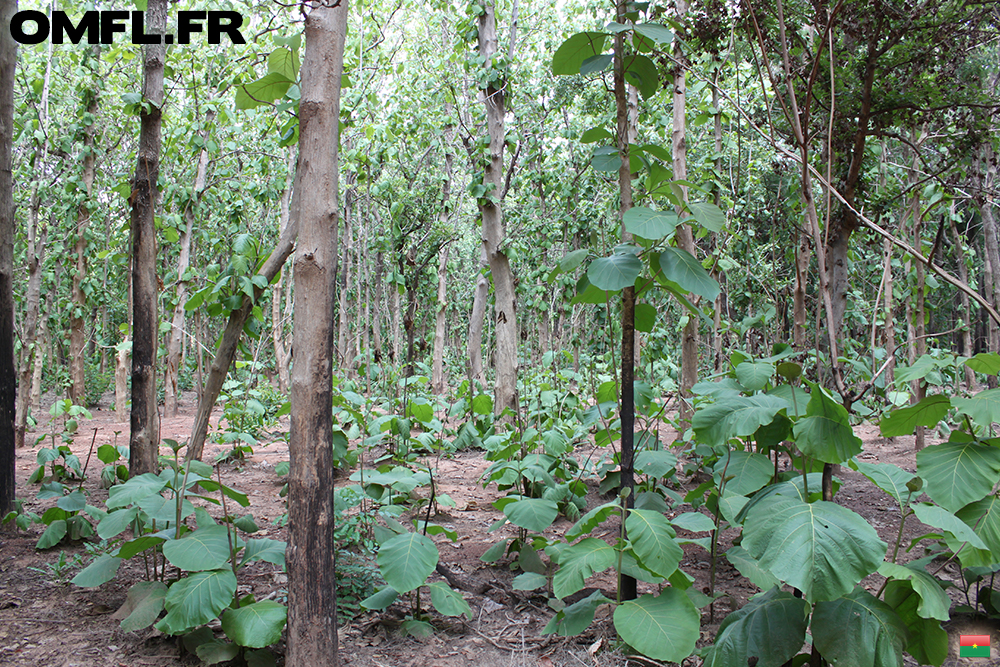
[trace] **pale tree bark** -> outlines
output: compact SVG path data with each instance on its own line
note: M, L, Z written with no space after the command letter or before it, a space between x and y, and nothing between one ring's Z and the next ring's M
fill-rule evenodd
M295 355L291 376L291 408L289 498L289 539L286 556L289 578L288 641L287 664L291 667L322 667L339 665L337 638L333 476L332 399L334 300L337 276L338 208L338 147L341 81L347 18L347 0L334 7L320 5L311 10L305 22L306 49L302 69L302 92L299 117L300 135L296 190L298 204L292 208L293 223L301 225L301 235L294 261L295 303L293 344Z
M469 369L470 379L485 385L486 381L482 351L482 339L489 285L485 276L481 272L477 277L474 290L468 337L468 343Z
M179 253L177 267L176 303L168 337L165 376L164 414L168 416L176 416L178 412L179 393L178 388L178 378L180 369L182 341L185 333L186 307L189 269L196 211L206 186L209 157L207 146L208 131L214 120L216 113L211 110L206 113L203 128L199 134L202 140L202 148L199 154L192 195L184 210L185 227L179 238Z
M883 342L887 355L886 368L883 372L883 377L886 388L891 386L894 380L895 352L896 348L895 338L894 305L892 263L892 244L886 239L883 246L885 257L883 271L884 307Z
M115 360L115 407L116 421L120 423L127 421L129 412L127 403L128 399L128 377L130 350L131 348L129 336L125 336L122 343L116 351Z
M991 270L988 272L989 286L992 292L991 305L996 309L1000 303L1000 244L998 238L992 193L996 183L996 158L991 145L985 142L980 148L978 164L973 170L975 174L975 189L973 195L981 215L985 254ZM999 352L995 322L989 322L989 350L995 352Z
M955 223L956 207L954 200L950 205L949 218L949 228L955 251L959 279L964 283L968 284L968 267L966 263L966 254L965 245ZM973 348L971 329L972 323L972 315L969 297L965 292L960 293L962 332L961 330L962 344L961 354L965 356L972 356ZM967 391L973 392L978 388L974 371L969 366L964 366L964 374Z
M688 422L693 414L693 407L690 400L693 395L691 389L697 383L699 354L699 318L690 315L682 333L680 400L680 417L683 422ZM673 88L672 142L673 180L687 180L686 141L686 79L687 67L677 67L674 77ZM697 256L693 233L689 225L685 224L678 227L676 234L679 247L693 256ZM688 10L687 0L676 0L675 4L679 20L684 20ZM680 216L688 198L688 189L683 184L680 188L682 195L682 201L677 211ZM686 64L686 60L679 47L676 54L677 62ZM698 304L696 295L689 295L693 303Z
M15 70L18 46L6 29L0 31L0 517L14 509L16 452L15 441L15 380L14 345L13 252L15 221L12 162ZM0 24L7 27L17 10L17 0L1 0L0 5Z
M160 161L162 110L164 98L164 70L166 49L164 44L148 44L143 47L144 80L137 164L130 197L133 304L133 332L130 431L130 474L134 476L157 471L159 443L155 369L158 341L156 242L154 217L158 196L157 183ZM164 34L166 30L166 0L150 0L145 13L148 34Z
M352 215L355 197L351 189L354 179L350 175L346 177L344 201L343 224L343 272L337 286L338 318L337 355L339 359L339 366L349 372L354 368L354 361L356 354L353 348L353 340L350 336L349 320L350 320L348 295L353 277L352 256L354 245L352 235ZM345 148L349 150L351 146L349 142L345 142Z
M501 207L503 191L503 152L505 140L505 94L510 82L498 81L488 85L485 91L485 102L489 144L489 159L485 164L483 182L489 190L478 201L482 222L482 239L494 286L495 334L496 340L494 363L496 371L494 405L495 413L499 414L506 409L518 413L517 382L518 360L518 330L516 312L516 291L513 273L507 256L502 247L506 235ZM497 40L495 10L492 1L486 3L485 9L479 17L478 35L479 53L487 67L491 67L497 51Z
M284 318L282 314L282 289L285 278L284 273L280 271L272 291L272 340L274 348L276 370L280 392L284 394L288 392L290 387L289 367L290 351L285 347ZM288 150L286 163L287 171L285 188L280 201L280 233L283 234L289 223L289 208L294 172L294 152L291 146ZM285 299L286 308L291 306L290 293ZM289 289L292 283L288 281Z
M96 118L99 100L100 60L100 45L94 45L84 53L84 66L93 69L94 80L89 88L84 90L84 95L88 96L86 113L90 114L91 123L84 126L82 170L81 178L85 196L78 208L75 245L76 267L73 277L71 294L72 300L70 322L70 398L74 404L84 405L86 392L85 379L86 352L85 312L87 307L87 298L83 286L87 273L87 244L86 235L90 221L91 198L95 174L96 155L95 150Z
M444 361L444 352L446 345L447 309L447 286L449 245L445 244L440 252L437 276L437 308L433 346L432 375L432 389L440 395L445 392ZM452 106L451 102L446 102L444 111L447 119L444 129L443 145L444 149L444 164L445 170L442 186L441 208L439 214L439 223L443 228L448 225L450 217L450 196L452 181L453 155L452 150L453 126L451 122Z
M25 314L17 396L17 415L15 429L15 440L17 449L24 446L29 406L35 406L33 399L33 377L36 360L40 361L43 355L39 335L41 268L44 258L48 226L39 229L37 222L37 210L33 202L29 210L29 222L27 232L26 256L28 273L28 280L25 295ZM38 364L39 372L42 365Z
M447 266L450 245L445 245L441 250L439 256L437 294L437 309L435 327L432 369L432 388L435 393L442 395L445 391L445 383L443 359L444 358L447 305L447 277L448 273Z
M925 320L925 272L923 263L915 262L915 292L912 305L908 302L907 309L910 316L908 330L912 336L908 342L911 353L910 364L926 353ZM911 241L914 248L922 247L922 220L920 191L917 187L919 176L919 158L915 149L908 175L908 181L912 190L909 211ZM917 379L911 382L912 393L911 402L915 404L925 397L925 385L923 380ZM919 451L925 447L925 427L918 425L915 430L915 449ZM920 147L923 138L915 130L912 146Z

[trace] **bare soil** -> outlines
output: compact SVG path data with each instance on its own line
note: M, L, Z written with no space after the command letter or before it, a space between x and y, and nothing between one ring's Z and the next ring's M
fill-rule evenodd
M510 589L514 573L506 560L491 566L479 559L499 538L516 534L512 525L491 534L487 531L500 514L490 505L499 495L494 485L484 489L479 480L487 466L480 452L467 451L439 461L437 492L449 494L457 504L433 519L458 533L457 543L437 535L442 563L457 574L492 585L483 595L463 592L474 614L471 620L438 617L438 631L428 638L400 637L397 628L407 610L399 601L384 613L362 613L340 626L340 653L343 664L370 667L522 667L656 665L649 660L626 656L615 640L608 607L599 609L595 623L581 636L566 638L540 635L552 613L543 597ZM115 580L98 589L82 589L68 583L81 564L59 567L60 551L71 565L76 557L89 561L83 544L61 545L44 552L34 549L42 528L34 525L27 534L5 529L0 534L0 664L63 667L198 665L200 660L184 651L178 640L152 629L133 633L122 632L114 614L123 603L129 587L146 576L141 563L124 563ZM258 447L243 462L222 464L223 482L247 494L261 536L285 540L285 529L271 523L284 513L284 500L278 496L284 481L275 474L274 465L288 459L287 443L278 440ZM895 543L900 519L893 500L846 466L836 475L843 483L835 500L864 516L890 545ZM96 447L108 443L127 444L128 424L116 422L112 411L96 409L91 420L83 420L71 449L85 462L96 432L84 487L91 504L102 508L108 492L99 486L101 463L96 456ZM724 595L703 610L701 646L711 642L722 619L758 591L723 558L717 560L716 587ZM876 428L866 425L855 429L866 445L863 458L915 471L914 439L903 437L888 440L880 437ZM1000 646L1000 624L957 615L948 625L950 645L946 667L1000 665L1000 659L960 659L958 655L958 634L992 634L994 646ZM286 577L276 566L258 562L240 572L240 593L284 600ZM40 515L55 502L35 500L36 486L26 483L35 466L40 442L17 452L18 496L25 499L25 508ZM160 436L182 442L189 437L196 405L194 394L185 394L178 417L162 419ZM697 588L708 591L710 556L704 549L688 544L681 567L696 578ZM614 597L615 581L609 573L593 577L587 584ZM904 549L914 537L932 530L910 518L904 527ZM938 575L957 584L961 580L957 565L941 561ZM230 447L208 443L203 460L212 461ZM729 529L720 536L719 553L729 547L738 531ZM550 530L553 536L563 534L571 524L562 517ZM872 574L862 584L875 593L883 578ZM960 586L947 590L956 604L966 603ZM905 561L925 555L920 545L899 559ZM31 442L51 429L42 422L29 437ZM589 508L606 501L593 490L587 499ZM681 483L681 494L698 482ZM284 645L275 647L280 665ZM692 656L684 664L695 666L700 661ZM346 472L337 484L349 484ZM682 537L704 537L680 531ZM616 531L607 524L608 537Z

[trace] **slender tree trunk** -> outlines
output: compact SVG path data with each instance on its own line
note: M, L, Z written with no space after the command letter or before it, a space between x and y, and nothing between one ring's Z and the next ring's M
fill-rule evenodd
M16 448L15 443L15 370L14 347L13 251L15 219L13 195L12 161L15 70L18 46L6 29L0 32L0 517L14 509ZM8 27L17 9L17 0L1 0L0 5L0 24Z
M43 352L40 346L39 330L41 271L46 246L47 226L39 229L37 223L37 208L32 207L29 211L28 237L25 251L28 271L28 280L25 295L25 313L17 401L18 411L15 429L15 441L17 449L24 446L29 406L35 405L32 401L33 373L36 358L40 358Z
M138 159L130 197L131 211L133 310L133 333L130 432L130 474L134 476L158 470L158 419L155 370L158 338L155 212L158 194L157 181L159 174L161 114L164 97L163 81L166 49L164 44L151 44L143 47L144 76ZM166 0L150 0L144 14L149 34L164 34L166 30Z
M437 309L435 327L433 360L432 367L432 389L437 394L444 394L445 388L444 367L443 362L445 345L447 302L447 268L450 245L445 245L440 251L438 267L437 302Z
M207 111L204 128L201 132L202 146L198 160L192 197L184 209L185 227L179 239L179 254L177 268L176 304L168 337L165 376L165 398L164 413L168 416L176 416L178 412L178 380L182 355L181 350L185 327L188 278L187 274L189 269L196 211L206 185L207 171L209 159L206 139L208 135L208 129L212 124L216 115L214 111Z
M926 354L925 319L925 268L923 263L918 261L915 265L915 291L911 313L912 331L913 339L911 343L915 360ZM914 248L920 249L922 245L922 223L920 190L916 187L918 179L919 156L914 152L912 164L909 174L909 181L913 190L910 209L911 233L911 241ZM918 378L912 382L913 395L911 402L915 404L925 397L925 382ZM918 425L915 430L915 449L919 451L925 447L925 427ZM914 145L920 146L921 140L914 131Z
M517 384L518 358L518 329L516 311L516 293L513 273L507 255L501 247L506 237L501 207L503 191L503 152L505 140L505 96L509 90L510 81L490 83L485 91L485 103L489 140L489 159L484 168L483 182L489 189L485 196L478 201L482 222L482 239L494 286L495 328L496 344L494 358L496 370L494 408L497 415L507 408L518 413ZM484 59L485 67L490 67L497 52L496 22L494 5L491 0L486 3L484 12L480 14L478 36L480 57Z
M622 291L621 393L620 407L621 439L620 483L619 492L627 507L634 507L634 429L635 411L634 407L635 345L635 288L627 285ZM616 111L617 146L620 156L618 179L620 207L619 213L622 218L633 205L629 151L629 109L625 78L624 49L624 38L621 32L615 35L613 65ZM634 600L637 596L637 582L634 577L624 574L619 575L619 595L622 600ZM626 24L627 0L616 0L616 16L619 23ZM632 234L626 231L622 221L622 243L632 242Z
M699 318L691 316L688 320L682 332L680 403L680 417L683 422L688 422L693 414L693 407L689 399L693 396L691 389L697 383L699 354ZM687 179L686 142L686 79L687 67L678 67L674 75L673 90L673 118L672 135L673 179L683 181ZM693 256L697 256L693 233L689 225L678 226L677 233L678 246ZM679 20L683 21L688 11L687 0L676 0L675 4ZM687 203L688 197L687 187L682 185L682 205ZM680 62L687 62L679 47L676 52ZM688 295L697 304L698 296Z
M894 307L892 263L892 245L889 240L885 240L884 245L885 258L884 263L884 316L883 335L884 347L888 356L886 369L883 373L884 382L886 387L890 387L894 380L895 352L896 348L895 337Z
M314 8L305 20L306 48L302 69L299 157L296 182L297 206L293 206L292 218L301 225L301 236L294 262L295 290L294 339L295 360L291 375L291 406L289 501L289 539L286 556L289 578L288 641L287 664L291 667L322 667L339 665L337 637L333 477L332 400L334 300L337 276L338 212L338 146L341 82L347 19L347 0L335 7L321 6Z
M488 281L481 272L477 278L474 290L468 337L468 354L470 362L470 378L485 385L486 379L483 361L482 348L483 331L488 293Z
M85 89L84 95L89 97L86 110L92 122L84 127L82 170L82 179L85 195L78 208L75 248L76 268L72 281L72 309L70 319L70 397L75 405L83 405L86 399L85 370L87 355L85 351L86 339L85 313L87 308L87 299L83 286L87 273L87 241L86 236L89 225L92 190L95 177L96 152L94 148L99 97L100 63L100 45L94 45L84 53L84 65L91 68L95 78L91 88Z
M343 235L344 239L343 250L344 255L342 279L338 283L337 289L338 299L338 324L337 349L340 367L348 370L353 368L356 354L350 347L350 333L348 323L351 317L348 306L348 293L352 279L352 252L353 248L352 229L352 213L354 201L354 196L351 187L351 178L345 185L343 225ZM351 149L348 144L346 148Z
M39 318L38 333L35 340L35 348L30 386L30 407L37 415L41 410L41 389L43 369L47 353L51 358L51 351L49 347L50 336L48 324L48 307L43 311L39 310Z
M988 275L993 296L991 302L995 309L1000 301L1000 247L991 194L994 190L996 182L996 168L995 156L991 145L987 143L980 147L979 167L973 170L979 174L977 187L974 196L981 215L985 253L991 269ZM989 326L990 351L999 352L997 345L996 324L991 322Z
M955 249L958 274L959 279L964 283L969 283L965 246L955 223L955 203L952 202L949 213L949 229ZM960 292L961 304L961 337L962 347L959 353L965 356L973 356L973 347L971 331L972 321L972 315L969 297L965 292ZM964 372L966 389L971 392L977 390L977 384L974 371L969 366L964 366Z

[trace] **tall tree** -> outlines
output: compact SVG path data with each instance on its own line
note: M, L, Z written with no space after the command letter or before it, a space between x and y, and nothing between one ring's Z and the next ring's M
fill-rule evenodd
M0 0L0 103L0 517L13 510L15 491L15 399L16 387L14 357L13 243L14 239L14 211L12 161L15 71L17 46L10 33L10 22L17 10L17 0Z
M489 1L479 16L478 27L479 54L487 71L487 83L484 91L489 144L489 153L485 162L483 182L487 192L477 199L482 220L482 239L494 286L495 327L496 345L494 359L496 369L494 407L497 414L508 408L517 413L518 329L517 324L515 282L509 260L503 246L506 236L501 204L504 192L503 153L506 140L505 127L505 97L509 90L509 83L506 79L507 69L496 56L498 43L494 3Z
M347 17L347 0L342 0L335 6L320 4L311 10L305 22L306 49L302 69L301 99L299 110L299 155L291 224L302 228L294 259L295 303L293 344L294 358L291 376L291 401L289 503L289 540L287 550L289 603L287 664L293 667L320 667L339 664L337 644L333 474L332 390L338 226L338 164L340 99Z
M164 99L164 72L166 49L163 43L144 44L143 53L144 76L137 166L132 184L131 205L131 228L133 315L132 378L130 428L130 471L133 476L157 470L159 444L155 365L158 346L156 236L154 217L158 196L157 184L160 165L162 110ZM144 18L150 33L158 42L166 30L166 0L149 0Z

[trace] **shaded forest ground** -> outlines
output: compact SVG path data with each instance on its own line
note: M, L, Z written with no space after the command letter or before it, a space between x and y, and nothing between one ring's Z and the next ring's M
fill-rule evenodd
M615 643L609 608L599 608L595 623L581 636L566 638L539 634L552 614L542 595L510 590L513 573L505 560L488 567L479 557L500 538L517 534L513 525L491 534L487 531L500 514L490 505L499 495L494 485L484 489L478 480L487 466L480 451L465 451L439 461L437 492L449 494L457 504L433 520L458 533L456 543L437 535L442 563L454 572L491 585L484 595L463 593L473 612L471 621L437 617L438 632L427 638L400 637L396 630L407 609L398 602L385 613L360 613L340 627L340 650L344 664L370 667L454 667L475 663L477 667L578 666L611 667L658 664L627 657ZM67 582L89 560L83 544L63 545L37 552L34 545L43 528L35 525L28 534L0 531L0 664L92 667L110 665L198 665L200 660L181 651L178 640L151 630L124 634L113 614L123 604L128 587L146 576L141 562L125 562L114 580L99 589L81 589ZM259 447L244 462L222 464L222 482L248 494L251 512L261 530L254 536L285 540L285 529L272 523L285 512L279 492L284 483L273 468L288 457L287 444L279 440ZM837 476L844 482L835 499L866 518L890 546L895 542L900 520L892 500L860 475L845 467ZM718 558L716 590L725 594L715 602L714 620L708 607L703 609L701 646L711 642L722 619L758 591L723 558ZM865 443L864 460L895 464L911 472L916 470L912 438L883 439L874 427L866 425L855 430ZM112 410L95 409L92 420L82 420L72 450L85 462L96 427L96 447L108 443L127 444L129 424L115 422ZM286 576L275 566L259 561L239 572L239 593L284 601ZM957 658L959 633L992 634L994 647L1000 646L1000 624L956 616L948 625L950 644L946 665L1000 665L1000 657L990 660ZM52 442L48 439L17 452L17 496L25 499L25 509L41 515L55 500L35 501L36 485L27 486L39 448ZM178 417L161 420L161 437L183 442L189 435L195 409L194 394L185 394ZM696 579L695 587L708 591L710 556L700 547L688 544L681 567ZM92 456L84 485L90 504L103 508L108 493L99 485L101 462ZM904 553L911 539L932 530L911 518L906 522L901 562L924 556L921 546ZM607 572L587 582L614 599L615 579ZM203 460L212 461L231 446L208 443ZM957 565L951 562L937 575L958 583L961 577ZM564 534L571 524L562 517L548 531L553 537ZM738 531L729 529L720 536L720 553L730 546ZM612 540L618 529L609 521L596 534ZM883 579L874 574L862 583L874 594ZM593 485L587 499L589 508L604 502ZM44 420L29 437L31 443L49 430ZM958 586L948 589L954 603L966 602ZM682 494L697 483L682 480ZM684 664L695 666L700 661L692 656ZM705 537L680 531L680 537ZM337 483L349 484L345 473ZM691 509L677 507L674 514Z

